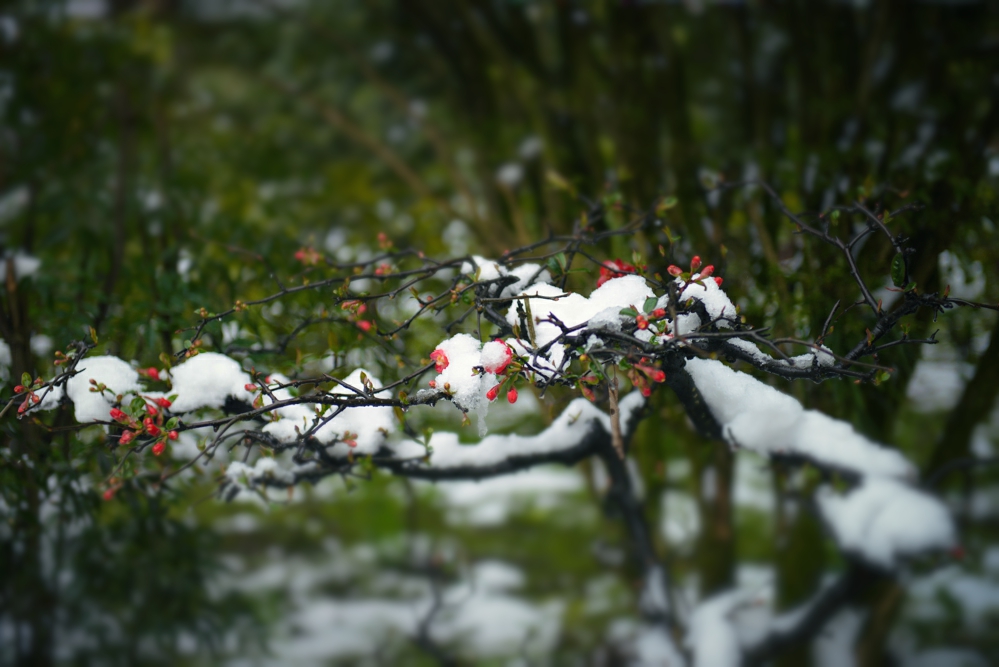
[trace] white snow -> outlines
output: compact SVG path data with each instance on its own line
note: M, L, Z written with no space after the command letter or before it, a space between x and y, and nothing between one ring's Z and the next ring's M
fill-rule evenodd
M429 464L435 468L474 467L489 467L512 457L540 455L566 450L578 445L598 423L606 432L610 432L610 418L584 398L576 398L546 429L535 435L489 435L473 446L460 444L457 433L433 432L429 443L433 450ZM619 405L622 415L622 427L627 424L629 416L644 404L644 400L638 392L631 392L621 400ZM422 444L409 440L390 446L398 458L411 458L423 456L426 452Z
M797 400L744 373L735 370L719 361L703 359L690 359L686 367L712 413L721 425L724 436L729 443L759 452L797 454L821 464L865 474L908 478L914 476L914 467L899 452L880 446L856 432L850 424L811 410L804 410Z
M204 408L221 408L229 396L248 404L252 403L255 395L245 389L245 385L251 382L250 376L242 370L239 362L222 354L207 352L192 357L172 370L171 375L173 387L172 392L178 395L171 408L176 413L185 413Z
M843 496L827 487L820 488L815 496L818 506L843 550L858 555L873 564L888 568L893 567L898 559L933 550L942 550L952 547L956 542L956 532L949 511L941 501L901 482L886 478L866 477L858 488Z
M126 362L114 356L85 357L76 367L79 372L66 382L66 396L74 402L76 420L81 423L96 421L110 421L109 413L116 395L137 391L141 388L138 373ZM99 384L104 384L114 393L90 391L95 386L90 383L91 378Z
M745 593L741 591L730 591L715 595L699 603L691 615L685 643L692 651L694 667L738 667L741 659L741 650L738 632L730 617L741 606L747 602Z

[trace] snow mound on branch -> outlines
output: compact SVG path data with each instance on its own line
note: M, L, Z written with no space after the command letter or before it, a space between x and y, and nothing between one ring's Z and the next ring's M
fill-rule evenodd
M486 282L509 276L516 277L517 281L503 288L497 296L506 297L518 294L530 284L546 284L551 282L551 275L549 271L534 263L526 263L509 270L497 261L474 255L471 262L467 261L462 264L460 273L474 277L478 276L479 282Z
M225 475L227 482L240 491L255 487L263 482L271 480L282 486L286 486L294 483L294 473L282 468L274 458L259 458L252 467L239 461L230 464L226 470Z
M443 352L446 357L446 365L436 377L434 381L437 389L448 393L451 401L464 411L478 415L480 436L485 436L485 419L489 404L486 394L488 390L497 384L496 375L487 372L477 373L475 369L484 366L482 355L482 346L476 338L468 334L458 334L441 342L434 350ZM486 361L490 361L492 353L490 350Z
M954 545L955 531L948 509L937 499L914 488L903 480L914 478L915 468L899 452L882 447L857 433L850 424L811 410L804 410L796 400L751 377L714 360L693 359L687 361L686 367L729 443L764 453L783 453L800 455L819 465L849 471L861 477L859 486L846 496L840 496L827 487L820 490L816 498L820 509L841 548L875 565L890 568L901 558Z
M356 454L374 454L380 449L389 433L395 430L396 424L395 416L391 407L373 406L349 407L334 417L336 406L330 406L325 417L317 417L316 404L305 403L282 407L275 410L281 419L265 426L262 430L285 444L294 442L315 425L317 419L325 422L311 435L324 444L336 443L327 451L331 456L346 457L351 450ZM360 375L365 374L375 390L382 388L381 382L368 371L358 368L342 381L361 392L366 391ZM330 394L340 396L363 396L345 387L339 386ZM293 398L287 387L271 391L279 401ZM350 433L357 446L352 448L344 442ZM271 380L284 384L289 381L282 376L274 375Z
M703 359L687 360L686 367L729 443L765 454L779 453L800 455L822 465L851 471L857 474L905 478L912 478L915 473L914 467L899 452L880 446L855 431L851 425L818 412L804 409L797 400L744 373L738 372L719 361Z
M691 616L685 643L692 650L694 667L738 667L741 662L741 651L739 635L731 616L740 607L747 603L747 594L742 591L729 591L714 596L703 601L697 605Z
M948 509L937 499L916 489L892 479L868 477L853 491L842 497L827 486L819 489L816 498L822 513L844 551L858 555L870 563L891 569L898 559L934 550L945 550L956 545L956 534Z
M592 292L589 298L576 293L567 293L553 285L535 284L516 296L536 297L518 300L508 310L506 318L509 325L523 328L519 311L523 309L526 317L527 305L517 305L528 301L534 327L534 346L539 349L550 344L562 335L563 331L556 323L545 320L556 319L567 327L575 327L588 323L595 329L620 329L620 309L633 307L640 311L646 300L654 295L641 276L629 275L609 280ZM545 360L539 355L533 355L528 347L531 332L520 330L520 341L509 341L519 354L532 356L532 366L543 371L553 372L560 367L564 357L564 345L555 345L544 353Z
M66 395L74 404L76 420L81 423L97 421L110 421L110 410L117 395L140 390L139 377L137 371L126 362L114 356L85 357L75 368L79 372L66 382ZM94 386L90 383L91 379L106 386L113 393L90 391Z
M457 433L435 432L429 442L432 452L429 463L432 468L486 468L500 464L509 459L544 455L569 450L580 445L590 434L593 428L598 427L610 433L610 417L583 398L577 398L544 430L532 436L512 435L490 435L474 445L460 444ZM395 457L401 459L421 458L426 455L426 448L416 441L408 440L390 446ZM639 392L631 392L620 401L622 428L626 427L632 415L644 405L644 399Z
M222 354L207 352L192 357L171 371L173 392L178 395L171 408L174 413L190 412L204 408L220 409L224 405L228 397L251 404L255 395L245 389L245 385L251 382L250 376L241 367L237 361Z

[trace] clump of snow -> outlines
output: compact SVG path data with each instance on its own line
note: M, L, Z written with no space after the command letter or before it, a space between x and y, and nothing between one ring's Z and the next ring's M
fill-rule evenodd
M820 489L816 497L820 509L843 550L858 555L870 563L887 568L893 567L899 558L915 555L928 551L948 549L956 543L955 529L947 508L938 499L893 479L866 477L858 488L842 497L827 487Z
M465 260L461 267L461 273L474 277L478 275L478 281L486 282L509 276L518 279L501 290L498 296L505 297L517 295L530 284L546 284L551 282L551 275L549 271L534 263L527 263L521 264L509 270L497 261L474 255L471 262Z
M240 490L257 486L266 481L272 480L282 485L291 485L294 481L294 474L282 468L274 458L259 458L252 467L239 461L230 464L226 470L225 476L230 483Z
M562 328L548 319L556 319L569 328L591 322L594 329L620 329L619 311L630 306L640 310L647 299L654 295L642 277L630 275L609 280L592 292L589 298L576 293L566 293L555 286L546 284L536 284L520 292L517 296L538 297L518 300L528 302L533 321L534 335L533 343L538 348L543 348L562 335ZM564 346L555 345L547 353L547 364L538 357L532 358L532 365L543 369L550 365L552 371L559 368L564 358ZM527 304L519 306L515 303L507 312L507 321L512 326L520 326L519 308L527 309ZM521 342L511 342L522 355L527 352L526 344L529 340L529 331L520 331Z
M738 632L730 618L738 608L746 603L746 594L741 591L730 591L718 594L699 603L692 613L685 643L692 651L694 667L738 667L741 659L741 650Z
M19 253L11 257L0 259L0 280L5 280L8 269L8 261L12 259L15 279L17 281L35 274L41 266L41 260L35 256Z
M110 421L109 413L116 395L137 391L141 388L138 373L126 362L114 356L87 357L80 361L76 368L80 372L67 380L66 387L66 395L74 404L76 420L81 423L97 421ZM91 390L95 386L90 382L91 378L99 384L103 384L112 391L101 393Z
M204 408L221 408L229 397L248 403L253 402L254 394L245 389L245 385L251 382L249 375L241 369L239 362L222 354L208 352L196 355L171 371L173 393L177 394L177 398L173 403L172 410L176 413L190 412Z
M322 424L311 434L322 443L334 445L326 451L333 457L346 457L351 450L356 454L371 454L376 453L397 425L392 407L372 406L349 407L334 416L336 407L330 405L327 415L318 417L315 404L304 403L282 407L275 410L280 418L266 425L262 430L284 443L292 443L313 427L318 419ZM375 390L380 389L383 384L367 370L358 368L342 382L363 392L365 388L360 376L365 375ZM286 387L271 391L277 400L282 401L293 397ZM355 391L339 386L329 393L339 396L359 396ZM283 384L289 381L282 376L273 374L272 381ZM347 445L348 433L355 446Z
M463 410L481 414L487 409L488 403L485 394L496 382L495 376L488 373L477 373L475 369L482 366L480 341L468 334L458 334L438 344L436 350L446 355L446 366L444 360L437 363L444 366L434 380L438 389L446 392L457 406Z
M858 474L910 478L914 475L914 467L899 452L880 446L855 431L851 425L818 412L804 409L797 400L744 373L739 372L716 360L692 359L687 362L686 367L729 443L763 453L783 453L803 456L819 464L852 471Z
M433 451L429 464L435 468L476 467L489 467L511 458L542 455L567 450L577 446L589 435L592 428L599 427L610 433L610 418L587 400L579 398L571 402L561 414L545 429L536 435L526 436L513 434L487 436L476 445L461 445L456 433L436 432L431 436L429 444ZM626 428L631 416L645 404L639 392L631 392L620 401L622 428ZM424 456L426 451L422 444L410 440L391 445L395 455L399 459L418 458Z
M731 320L735 320L737 316L736 307L714 279L709 278L696 283L696 273L690 282L684 283L680 278L676 280L677 285L682 288L679 297L681 303L691 299L698 301L704 304L706 312L712 320L717 320L717 326L721 328L731 328ZM678 334L688 333L707 322L701 322L700 317L693 315L693 320L687 318L676 326ZM664 294L659 300L657 307L667 308L669 299L668 294Z

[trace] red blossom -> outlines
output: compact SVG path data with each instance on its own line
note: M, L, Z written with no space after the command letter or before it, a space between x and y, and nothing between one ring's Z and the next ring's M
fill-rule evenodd
M155 381L160 381L160 375L158 370L154 367L149 367L145 373L149 378Z
M370 332L372 325L371 321L364 320L360 320L356 322L358 328L365 332Z
M650 314L651 318L656 320L665 318L667 313L664 308L658 308L653 310Z
M644 330L648 328L649 324L648 318L643 315L639 314L636 318L636 325L639 330Z
M448 357L444 351L440 349L435 349L429 356L430 359L435 362L435 368L438 373L442 372L448 367L449 363Z
M165 449L165 443L159 442L152 446L152 452L154 456L159 456Z
M148 434L154 437L158 436L160 433L160 429L153 421L150 417L146 417L143 421L143 425L145 429Z
M667 271L671 276L676 277L682 275L683 271L681 268L675 265L670 265L667 269Z
M112 500L115 494L119 487L111 487L104 491L103 498L106 502Z
M487 391L486 396L489 401L493 401L497 398L501 385L497 384Z
M495 374L501 374L511 362L513 356L511 348L504 342L498 339L494 339L494 343L499 343L504 345L504 358L499 362L492 365L485 365L484 369L488 372Z
M121 410L117 408L112 408L110 411L110 415L113 420L118 421L126 421L128 418L126 414Z
M430 388L436 388L437 384L436 381L432 380L428 382L428 384Z
M155 399L155 403L162 408L167 409L171 407L172 403L170 400L164 397L159 397Z
M24 386L19 384L14 387L15 394L19 394L26 390Z
M721 286L723 282L723 278L721 277L714 277L715 283L716 281L717 286Z
M177 431L175 430L170 430L167 435L168 439L172 441L176 441L177 440L179 436Z
M307 266L318 264L322 257L320 253L311 247L301 247L294 255L295 259Z
M155 416L159 414L158 410L155 406L147 404L146 406L146 410L149 415L154 417Z
M599 287L611 279L622 277L627 274L636 272L636 267L619 259L609 260L604 262L600 269L600 274L596 286Z
M516 402L518 398L518 393L516 387L511 387L507 394L507 399L510 404L512 404Z
M700 256L695 255L691 260L690 269L691 267L691 272L696 272L700 267L702 263Z
M258 388L256 384L250 383L248 383L244 385L244 389L248 392L255 392Z
M707 265L699 274L699 278L702 279L709 277L713 274L715 267L712 265Z
M136 435L134 431L126 430L121 435L119 439L119 444L123 445L127 445L134 439Z

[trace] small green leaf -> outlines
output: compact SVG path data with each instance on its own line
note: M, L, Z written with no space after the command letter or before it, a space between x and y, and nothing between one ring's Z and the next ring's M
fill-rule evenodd
M655 297L649 297L644 303L643 310L646 314L652 312L655 308L659 300Z
M620 311L620 315L633 318L638 316L639 313L633 308L625 308Z
M903 256L901 253L897 253L894 257L891 264L891 278L895 287L901 287L904 285L905 275L905 264Z
M178 418L172 416L166 423L164 427L168 431L176 428L179 422Z
M31 376L27 372L23 372L21 378L21 385L27 388L31 386L33 381Z

